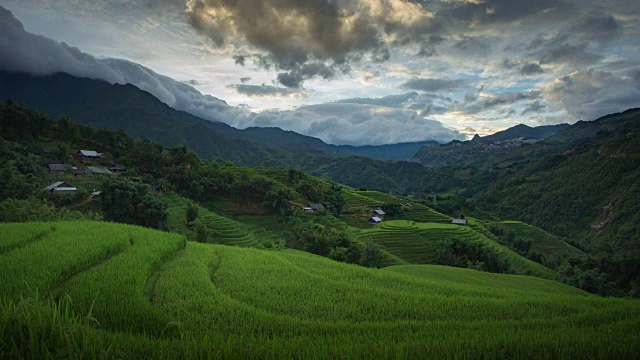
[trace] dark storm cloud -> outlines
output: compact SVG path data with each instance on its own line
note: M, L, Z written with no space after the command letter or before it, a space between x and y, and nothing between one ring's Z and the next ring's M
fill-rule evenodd
M609 41L621 35L622 31L621 27L617 20L611 14L593 14L582 19L576 26L572 28L571 32L582 36L584 40L593 41Z
M510 92L494 94L485 94L481 95L482 89L481 87L477 92L468 94L465 98L465 102L458 107L460 111L467 114L478 114L488 110L498 111L499 113L510 114L511 108L514 104L527 100L538 100L541 96L541 92L535 90L524 92Z
M490 50L490 45L484 42L480 39L476 37L470 36L463 36L461 40L456 41L453 46L453 49L458 51L464 54L472 56L479 56L483 57L489 54Z
M445 13L453 18L469 22L480 23L489 23L510 22L520 20L528 17L554 13L565 13L571 9L571 5L563 1L553 0L530 0L524 1L502 0L488 0L484 1L464 2L453 2L454 7L445 11Z
M301 96L303 93L286 88L281 88L264 84L260 85L235 84L228 86L233 89L237 92L244 95L251 96L271 96L275 97L290 96Z
M525 115L531 113L539 113L546 109L546 106L539 101L537 100L527 106L521 113L521 115Z
M333 66L318 62L313 62L311 63L306 63L295 67L290 72L279 73L277 78L278 82L287 87L292 88L300 88L303 82L314 77L319 77L325 79L333 78L338 72L344 72L341 67Z
M540 66L540 65L533 63L529 63L531 64L524 65L520 70L521 74L526 76L540 74L544 72L544 71Z
M244 66L245 64L246 57L241 55L236 55L232 57L235 62L235 64L239 65Z
M203 95L191 86L154 72L150 69L126 60L109 58L99 59L78 49L45 37L28 33L12 13L0 6L0 70L12 72L23 72L35 75L48 75L63 72L79 77L104 80L112 84L132 84L150 93L164 103L176 109L186 111L200 117L215 121L242 122L249 114L230 106L223 101L209 95Z
M350 69L345 64L364 60L382 63L391 59L390 47L419 44L419 55L430 56L435 55L435 46L443 42L444 22L428 14L420 2L413 2L377 0L265 0L261 1L247 0L187 0L186 6L190 24L199 32L207 36L218 46L228 44L247 45L262 54L253 59L257 66L266 69L274 69L280 72L278 79L281 84L291 87L300 87L305 80L316 77L329 78ZM310 71L310 64L317 68L320 64L331 71ZM241 65L245 64L245 55L234 56L234 60Z
M268 60L280 69L296 72L299 65L312 61L343 62L344 58L354 52L371 50L379 47L381 43L378 32L371 18L357 12L357 7L339 7L336 1L323 0L309 1L285 0L189 0L186 5L190 23L195 29L211 38L218 46L230 42L244 42L268 54Z
M535 99L540 97L540 91L530 91L528 92L505 93L494 95L482 100L482 108L487 109L502 105L507 105L515 103L524 100Z
M569 64L577 66L587 66L595 63L603 58L603 55L592 52L589 46L589 41L563 30L549 37L539 34L528 43L524 49L528 52L530 56L539 58L539 64Z
M401 85L401 88L406 89L430 92L451 91L459 88L466 83L462 80L456 80L448 78L415 78L408 81Z
M576 44L561 42L553 42L544 49L541 55L540 62L542 64L556 64L567 63L577 65L590 65L602 59L602 55L593 53L588 50L588 44L584 42Z

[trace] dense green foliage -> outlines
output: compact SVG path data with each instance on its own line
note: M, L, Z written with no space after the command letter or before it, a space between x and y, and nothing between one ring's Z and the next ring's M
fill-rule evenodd
M316 216L308 217L299 210L290 218L291 226L286 240L286 244L288 248L303 250L318 255L325 256L337 261L359 264L368 267L378 267L381 256L379 247L374 244L370 241L365 242L364 246L358 242L354 241L348 232L345 224L330 216Z
M166 200L152 194L149 186L144 184L130 182L127 180L121 180L111 177L107 177L102 183L102 209L104 214L105 220L138 225L159 229L166 229L168 214Z
M637 331L640 326L640 305L634 300L599 298L560 283L531 277L495 274L438 266L398 266L380 270L339 263L298 251L264 251L186 242L180 236L131 226L89 222L45 224L1 224L0 248L9 243L10 251L0 254L0 278L4 284L0 298L0 358L166 358L168 353L172 358L400 358L411 357L450 358L631 358L640 351Z
M148 141L136 141L121 131L98 130L74 123L67 117L52 118L38 114L9 101L1 106L0 148L1 176L6 185L0 191L0 214L4 221L49 220L85 218L124 221L161 229L168 225L163 192L174 190L179 194L222 213L200 221L186 221L184 233L198 236L201 241L267 247L282 243L292 223L287 221L292 206L299 207L314 202L323 203L329 215L342 215L339 220L357 228L367 228L368 211L381 205L392 219L405 219L418 222L446 222L461 214L495 222L502 218L523 220L561 237L552 241L545 235L535 240L514 230L515 238L507 232L491 234L491 224L478 221L472 230L552 269L562 269L560 278L572 284L581 284L580 278L591 269L604 277L608 295L633 295L638 285L638 237L639 209L637 112L630 112L590 123L579 123L543 142L514 148L512 152L530 160L511 163L507 166L486 168L452 166L429 169L414 163L393 163L353 157L313 161L306 164L316 174L352 185L423 196L423 200L402 199L373 191L353 191L293 169L245 168L230 163L203 160L183 145L168 147ZM94 165L110 166L112 160L126 164L127 171L118 191L119 197L110 195L109 186L101 198L90 199L88 193L107 185L98 174L80 178L45 173L43 164L54 162L83 166L72 155L80 148L101 150L104 157ZM234 233L240 226L226 228L227 220L241 220L236 213L234 219L210 221L225 217L231 200L237 213L250 210L286 217L269 226L265 219L260 226ZM39 189L58 180L71 181L79 187L74 195L48 194ZM373 240L381 249L381 265L402 264L405 259ZM334 246L333 258L346 258L342 246ZM45 146L51 149L46 154L39 151ZM363 245L368 241L363 237L356 242ZM563 239L579 249L563 244ZM424 253L418 250L416 260ZM412 206L400 206L410 201Z

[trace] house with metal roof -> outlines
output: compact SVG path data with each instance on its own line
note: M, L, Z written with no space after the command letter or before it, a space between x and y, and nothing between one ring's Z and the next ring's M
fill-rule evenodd
M43 190L54 192L55 191L73 192L77 191L77 188L65 182L56 182L44 188Z
M50 172L64 172L69 171L73 169L73 166L69 164L48 164L48 168Z
M467 220L465 219L453 219L452 222L452 224L461 225L466 226L467 224Z
M383 217L387 214L381 209L377 209L377 210L372 211L372 216Z

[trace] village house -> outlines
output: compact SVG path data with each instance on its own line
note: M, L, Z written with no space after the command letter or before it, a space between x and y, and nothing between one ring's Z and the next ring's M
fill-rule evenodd
M69 164L48 164L48 168L50 172L55 173L57 173L69 171L73 169L73 166Z
M373 225L378 224L382 222L382 219L378 217L374 216L368 220L369 223Z
M56 182L44 188L43 190L54 192L58 191L65 192L73 192L77 191L77 188L65 182Z
M88 166L87 168L86 166L86 171L90 173L97 174L112 174L112 172L106 168L102 167L98 167Z
M80 150L74 155L78 158L82 160L96 160L100 159L101 153L91 150Z
M385 216L386 214L382 209L378 209L373 211L372 212L372 216L375 217L384 218L384 214Z
M113 166L110 167L109 170L114 173L122 173L126 171L126 167L123 164L113 163Z
M309 204L308 207L310 207L313 211L324 210L325 210L325 207L320 203L315 203L313 204Z
M466 226L467 224L467 220L465 219L453 219L452 222L452 224L461 225Z

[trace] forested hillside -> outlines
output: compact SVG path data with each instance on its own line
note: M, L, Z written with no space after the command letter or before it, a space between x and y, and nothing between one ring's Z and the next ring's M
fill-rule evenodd
M462 230L451 224L431 230L411 225L398 227L389 234L400 242L393 245L362 229L368 228L372 210L383 209L388 212L388 220L405 219L415 222L438 220L450 223L452 219L416 202L413 206L399 206L409 201L378 192L355 192L339 184L319 179L299 170L291 169L241 167L231 163L203 160L184 146L166 148L160 144L132 139L123 132L97 131L88 126L75 124L65 117L53 118L36 113L12 102L2 104L2 141L5 187L0 200L1 221L51 220L80 218L101 219L174 231L200 242L266 248L286 247L303 250L339 261L377 267L399 264L431 263L474 268L485 271L528 274L549 278L556 277L553 271L524 258L528 253L519 254L472 228ZM67 193L42 190L48 185L60 182L75 189ZM100 158L88 159L76 149L99 149ZM410 256L412 245L424 248L424 256ZM399 171L405 171L402 166L420 167L410 163L399 163ZM111 174L106 168L123 171ZM53 170L54 165L68 170ZM409 236L419 243L410 243Z
M583 129L588 125L578 124L577 144L560 154L547 155L538 160L505 169L490 170L469 166L428 169L416 163L402 162L383 162L357 157L333 159L322 156L312 172L320 178L292 168L244 168L228 162L202 160L185 146L165 147L157 143L135 140L122 131L95 130L88 126L76 125L67 117L51 118L34 112L12 102L2 104L2 188L0 212L5 221L47 220L84 218L109 220L177 231L204 242L246 244L271 248L286 246L307 251L341 261L379 266L408 263L434 263L476 268L487 271L543 274L600 294L637 296L638 260L638 159L637 112L607 118L607 125L592 123L601 130L595 132ZM378 206L389 212L388 220L432 221L432 214L440 212L445 222L465 214L470 217L471 233L436 231L424 238L422 226L379 227L382 232L367 234L368 218ZM542 229L535 236L499 225L502 220L518 220L533 224L558 237L550 248L535 244L550 244ZM90 167L127 169L117 177L97 174L76 156L79 149L97 149L103 156L91 162ZM58 181L67 182L78 188L76 193L65 196L44 192L43 188ZM343 185L414 196L406 197L379 196L364 192L357 193ZM537 265L520 266L513 256L529 258L553 272L533 270ZM311 203L322 203L325 210L310 217L301 210ZM58 173L47 169L48 164L68 164L69 172ZM199 207L202 217L187 219L186 209ZM173 192L198 204L192 205L168 196ZM407 233L411 234L401 246L396 245ZM102 193L95 199L92 194L97 190Z

